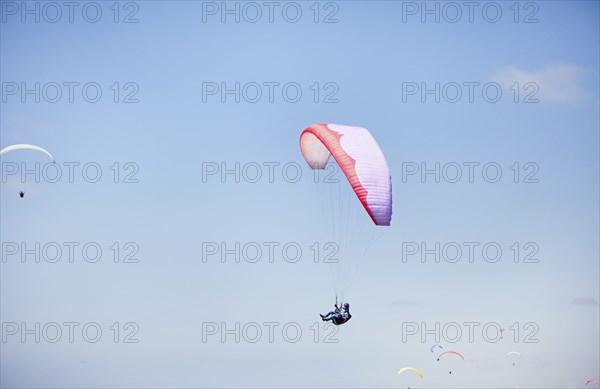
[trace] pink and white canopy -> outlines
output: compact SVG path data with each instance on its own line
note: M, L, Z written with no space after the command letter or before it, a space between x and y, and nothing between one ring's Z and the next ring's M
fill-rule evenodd
M348 180L353 190L376 225L389 226L391 221L392 209L391 175L385 158L379 146L368 130L364 128L333 124L318 123L307 127L300 136L300 147L304 158L312 169L324 169L330 157L333 156Z

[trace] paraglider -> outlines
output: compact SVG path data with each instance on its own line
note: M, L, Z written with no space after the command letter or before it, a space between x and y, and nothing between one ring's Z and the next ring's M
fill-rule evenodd
M14 144L16 145L12 145L0 150L0 156L4 155L9 152L17 150L32 150L41 152L45 154L53 161L54 161L54 159L52 155L46 150L38 146L27 144Z
M16 144L4 148L0 150L0 156L4 155L10 152L17 150L32 150L40 152L45 154L55 163L53 156L45 149L38 146L27 144ZM19 194L20 198L24 198L24 191L20 191Z
M444 355L449 355L451 354L459 356L463 361L464 359L464 357L459 353L455 351L446 351L444 352L443 352L439 355L437 360L440 361L440 358ZM451 370L450 372L449 370L449 374L452 374Z
M412 367L404 367L398 371L398 374L401 374L406 371L412 371L419 375L422 379L423 378L423 374L417 369Z
M464 357L459 353L455 351L447 351L443 352L439 355L437 360L439 361L442 356L448 354L453 354L459 356L463 361L464 359Z
M303 157L312 169L324 169L331 155L336 160L363 206L376 225L389 226L391 221L392 209L391 177L388 165L381 150L369 131L363 128L332 124L316 124L306 128L302 133L300 139L300 146Z
M516 355L514 356L520 357L521 355L521 353L516 351L511 351L506 354L506 356ZM515 362L513 362L513 366L515 366Z
M592 384L594 385L598 383L594 380L590 379L588 379L585 384L586 386L591 383Z
M443 347L441 345L435 344L430 348L431 353L433 353L435 348L437 347L441 349L443 349Z
M328 165L331 156L345 177L340 180L328 181L315 180L317 196L316 205L321 207L322 223L315 223L324 226L329 234L329 242L334 243L337 257L332 268L332 281L336 298L344 301L354 280L359 266L368 251L368 245L376 238L374 226L390 226L392 211L392 185L390 171L382 151L370 132L366 128L334 124L320 123L305 128L300 136L300 149L303 157L316 176L322 171L332 167L337 170L336 165Z

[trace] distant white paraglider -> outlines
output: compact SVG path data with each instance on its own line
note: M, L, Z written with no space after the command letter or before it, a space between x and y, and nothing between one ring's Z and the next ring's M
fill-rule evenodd
M40 152L46 155L55 163L54 157L45 149L41 147L29 144L16 144L4 148L0 150L0 157L10 152L18 150L31 150ZM19 194L20 198L24 198L24 191L20 191Z
M511 351L507 353L506 356L513 356L513 355L520 358L521 357L521 353L516 351ZM513 366L515 366L515 362L513 362Z
M45 149L38 146L27 144L14 144L16 145L12 145L0 150L0 156L4 155L12 151L19 150L32 150L41 152L45 154L51 159L54 161L54 157Z

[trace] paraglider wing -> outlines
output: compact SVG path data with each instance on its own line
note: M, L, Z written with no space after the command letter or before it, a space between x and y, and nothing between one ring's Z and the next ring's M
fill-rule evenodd
M448 354L453 354L459 356L463 361L464 359L464 357L459 353L455 351L445 351L438 356L438 361L443 355Z
M443 349L443 347L437 344L433 345L430 349L431 353L433 353L435 348L438 347L441 349Z
M507 358L509 356L515 356L519 358L521 357L521 353L516 351L511 351L506 354ZM516 366L516 363L514 362L511 364L514 366Z
M33 150L41 152L45 154L53 160L54 160L53 156L46 150L38 146L27 144L16 144L7 147L1 150L0 151L0 156L1 156L9 152L17 150Z
M417 369L412 367L404 367L398 371L398 374L401 374L406 371L412 371L416 373L422 378L423 378L423 374Z
M312 169L324 169L331 155L333 156L348 180L354 192L375 224L382 226L390 226L392 209L391 175L385 158L377 143L366 128L322 123L309 126L302 133L300 137L300 147L303 156Z
M597 382L593 380L589 379L591 380L587 380L585 385L587 386L588 384L593 383L591 384L596 384Z

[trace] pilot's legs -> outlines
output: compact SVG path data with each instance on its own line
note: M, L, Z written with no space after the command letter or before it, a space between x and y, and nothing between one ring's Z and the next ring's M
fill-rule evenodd
M329 321L336 317L337 316L337 312L333 311L331 311L325 315L321 315L323 321Z

